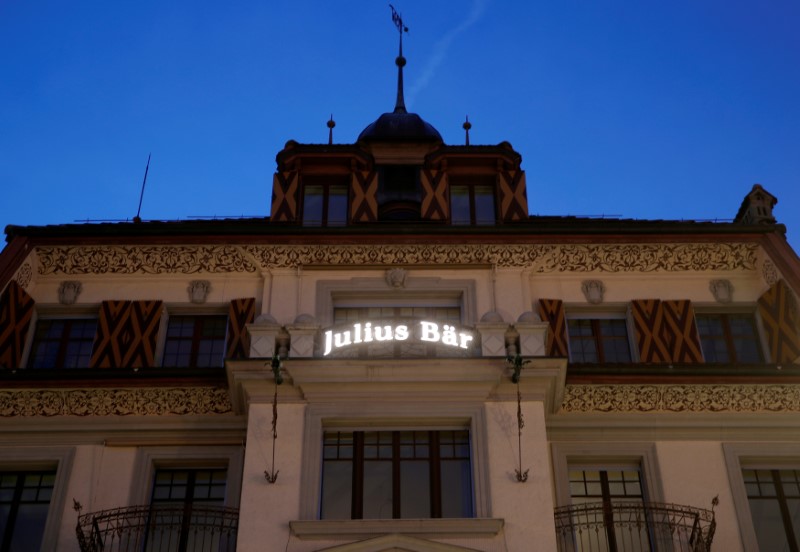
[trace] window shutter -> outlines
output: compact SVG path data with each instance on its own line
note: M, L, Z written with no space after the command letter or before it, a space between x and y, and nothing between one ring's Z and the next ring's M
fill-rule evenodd
M155 352L159 326L163 310L163 303L159 300L153 301L104 301L101 306L90 366L94 368L129 368L152 367L155 363Z
M664 335L669 347L672 362L681 363L704 363L693 306L689 300L661 301L664 314Z
M16 281L12 280L0 296L0 368L15 369L20 367L28 330L32 319L35 302Z
M631 308L636 334L638 350L641 362L654 363L670 362L672 357L669 346L665 339L664 309L660 300L650 299L646 300L634 300L631 304Z
M350 221L354 223L363 222L373 222L377 221L378 216L378 206L377 202L378 182L377 172L374 170L356 170L352 173L351 186L351 195L352 201L350 211Z
M766 335L771 362L779 363L787 362L800 363L800 319L796 300L790 288L781 279L770 287L758 300L758 308L764 330Z
M271 213L271 221L276 222L295 222L297 219L297 211L299 188L299 177L297 171L292 171L288 172L280 172L273 175L273 183Z
M525 220L528 218L528 209L525 173L521 170L503 170L498 173L499 194L500 204L500 217L503 222L511 222Z
M568 350L566 332L566 325L565 310L563 305L563 301L556 299L539 299L539 313L542 320L546 320L549 324L549 331L547 337L547 356L568 357Z
M253 322L255 317L255 298L242 298L232 300L230 304L228 322L226 358L233 359L238 359L247 358L250 350L250 337L245 325Z
M423 220L439 221L445 221L449 218L448 183L447 173L443 170L423 169L421 173L422 198L421 211L421 216Z

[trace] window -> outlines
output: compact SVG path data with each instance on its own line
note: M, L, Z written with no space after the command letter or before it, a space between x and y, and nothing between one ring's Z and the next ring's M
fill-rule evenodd
M455 225L491 225L496 223L496 213L494 193L494 186L483 184L452 184L450 188L451 212L451 222Z
M40 319L37 323L28 364L29 368L87 368L90 362L97 323L95 319Z
M323 437L323 463L320 517L326 519L464 518L473 516L469 431L465 430L407 431L325 431Z
M225 353L225 342L227 326L227 317L223 315L207 315L205 316L170 316L166 335L162 365L166 367L222 367Z
M783 550L797 552L800 548L800 469L752 469L744 468L742 474L758 545L761 551Z
M631 363L631 355L626 320L622 319L606 318L608 319L568 319L568 325L570 360L576 363Z
M759 363L764 361L754 316L748 313L731 313L727 314L698 314L696 318L703 352L706 362L713 363Z
M303 226L346 226L347 220L348 186L344 184L319 183L315 184L306 183L304 187L303 204Z
M233 550L235 546L221 531L221 517L213 510L207 507L223 506L225 501L227 470L223 468L184 469L180 468L162 468L155 471L148 524L152 529L147 533L145 550L174 550L178 551L199 550Z
M645 501L641 473L638 468L630 467L616 468L590 467L585 469L570 466L569 482L572 505L591 504L603 505L593 513L590 509L585 514L587 523L599 531L575 531L573 535L577 550L595 550L597 546L604 550L651 550L649 521L641 516L645 511L644 505Z
M43 539L48 511L56 480L56 470L47 470L43 471L0 471L0 552L39 550Z

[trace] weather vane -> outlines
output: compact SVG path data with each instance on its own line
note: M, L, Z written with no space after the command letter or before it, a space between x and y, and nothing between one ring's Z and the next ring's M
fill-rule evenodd
M397 28L399 33L399 54L395 61L398 68L398 82L397 99L394 111L394 113L407 113L404 102L403 83L403 67L406 63L402 50L402 41L403 33L408 32L408 28L404 24L401 16L395 9L393 5L389 4L392 12L392 21Z
M401 44L402 42L402 32L408 32L408 28L404 24L401 16L390 3L389 5L392 11L392 20L399 32L401 37Z

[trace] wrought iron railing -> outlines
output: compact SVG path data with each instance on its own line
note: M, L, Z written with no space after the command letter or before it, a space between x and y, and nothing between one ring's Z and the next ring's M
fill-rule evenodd
M118 508L80 515L76 529L81 552L235 552L239 513L237 509L212 506L192 505L188 507L181 505L155 505Z
M555 508L555 520L559 552L710 552L716 525L713 511L672 504L633 502L597 502Z

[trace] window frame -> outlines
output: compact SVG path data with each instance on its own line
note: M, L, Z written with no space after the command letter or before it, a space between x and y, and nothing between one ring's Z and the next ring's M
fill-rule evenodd
M301 213L299 220L301 226L310 228L319 227L323 228L332 227L343 227L348 226L349 222L350 190L350 183L348 178L333 176L329 177L305 176L303 180L302 190L300 195L302 203L301 208ZM321 220L308 220L306 217L306 203L307 191L311 188L317 188L321 188L322 203L321 208ZM330 224L332 188L344 188L344 198L345 202L344 217L341 223Z
M496 225L499 219L498 214L498 197L496 179L494 175L494 182L484 181L479 178L462 178L464 177L451 178L448 191L449 201L450 224L454 226L489 226ZM491 194L493 201L493 218L490 220L477 220L477 211L476 188L488 188ZM460 218L458 223L454 219L453 215L455 211L453 207L454 188L466 188L469 207L469 221L465 221Z
M226 303L224 304L208 304L204 305L200 308L187 306L186 304L171 305L165 304L162 315L157 338L154 368L158 369L165 368L163 363L169 325L169 321L171 317L181 317L192 316L196 317L211 316L226 316L226 330L225 341L223 347L223 367L227 350L228 340L228 327L230 324L229 313L230 305ZM178 369L176 367L168 369Z
M563 443L553 442L551 448L556 506L565 506L573 504L569 483L570 466L601 466L605 469L626 468L637 467L640 471L643 484L642 488L645 502L664 502L664 495L655 443L642 442L618 443Z
M723 443L723 453L728 473L728 478L742 542L744 549L758 552L759 548L752 515L742 473L742 469L778 469L783 468L800 469L800 443L761 443Z
M61 531L62 519L67 497L68 485L75 453L75 447L26 447L18 449L12 448L0 449L0 468L5 471L34 471L55 469L55 479L42 537L41 550L56 550L58 546L59 535Z
M149 505L154 484L156 472L160 469L181 469L226 468L227 474L224 507L239 508L244 460L244 452L242 447L233 446L217 447L187 446L161 446L159 447L141 447L137 449L129 496L133 505Z
M623 364L633 364L639 362L639 355L635 340L635 329L633 326L631 318L626 306L619 309L621 310L611 309L597 310L578 307L574 307L564 304L566 322L565 324L566 338L570 364L596 364L573 361L573 356L571 338L569 331L569 320L623 320L626 332L627 342L630 360ZM616 364L598 358L597 364ZM593 334L593 336L596 344L599 337ZM601 347L597 347L598 357Z
M695 321L698 331L697 336L703 355L704 362L711 365L724 364L754 364L752 363L741 363L737 360L729 360L725 362L714 362L706 360L706 354L703 344L703 337L700 332L699 321L699 317L704 316L723 316L723 320L727 321L729 316L742 315L747 315L751 317L753 321L755 332L755 341L761 355L761 359L760 363L766 363L770 362L769 355L769 349L765 340L765 334L762 322L755 306L753 305L748 307L714 308L706 308L695 306ZM735 342L730 335L730 327L726 324L724 331L728 353L734 359L736 355Z
M34 345L36 329L40 320L92 319L98 322L99 318L99 305L79 305L81 306L71 305L66 308L60 305L46 305L37 304L33 314L27 334L22 358L20 364L24 369L28 369ZM55 368L54 369L60 370L63 368Z
M205 314L193 313L189 314L177 312L171 312L166 321L160 361L159 365L163 367L176 368L222 368L224 365L227 341L228 319L227 313L203 313ZM211 318L224 319L224 326L225 330L222 342L222 350L219 365L212 365L199 367L197 364L197 359L200 354L199 347L203 340L203 327L201 323L202 320L210 320ZM165 365L165 359L167 355L167 345L173 341L189 341L191 344L191 349L189 353L189 362L187 366L177 365ZM193 319L193 323L192 334L190 338L181 338L171 339L169 333L170 325L174 320L180 318L189 318ZM217 341L216 338L210 341Z
M468 430L470 438L470 457L472 476L473 518L425 518L430 520L447 519L470 519L491 517L488 490L488 457L485 414L481 405L394 405L388 406L384 403L361 403L356 405L309 405L306 410L301 479L300 520L334 521L321 519L323 444L323 432L332 430L351 431L450 430ZM390 521L404 521L399 518Z

